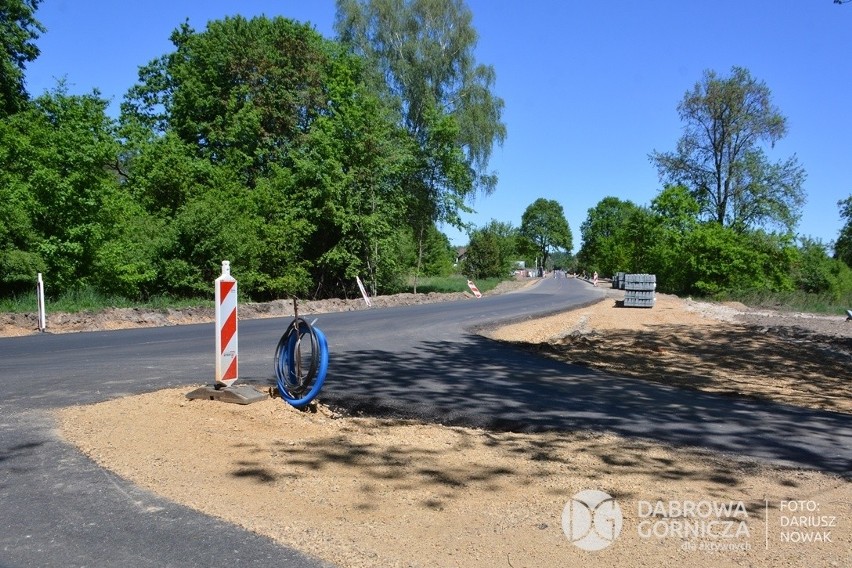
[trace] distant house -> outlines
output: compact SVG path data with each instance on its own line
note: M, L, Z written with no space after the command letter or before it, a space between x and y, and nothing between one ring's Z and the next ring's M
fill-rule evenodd
M454 265L457 265L463 261L466 257L468 248L465 245L460 247L456 247L456 256Z

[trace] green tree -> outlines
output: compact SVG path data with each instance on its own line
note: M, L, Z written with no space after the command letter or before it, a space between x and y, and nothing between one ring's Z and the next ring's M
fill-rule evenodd
M402 190L422 158L409 133L399 125L392 107L368 86L364 76L369 68L340 44L325 40L310 27L281 18L234 18L209 23L199 34L185 24L171 35L176 51L155 60L140 70L140 82L129 92L122 107L122 123L127 141L122 161L130 192L156 217L164 221L172 241L160 256L163 281L188 295L201 288L229 249L234 271L241 270L241 290L256 297L348 294L357 275L363 276L373 292L399 288L406 266L398 236L411 200ZM243 236L243 246L234 240L239 235L224 228L222 236L210 231L224 214L216 200L235 211L234 222ZM443 173L456 176L461 171L446 154L436 151L430 156L452 162ZM429 142L452 135L452 119L446 128L433 128ZM201 221L206 214L213 219L207 227Z
M434 226L425 239L425 253L423 263L423 274L427 276L449 276L453 271L453 267L456 252L448 237Z
M657 249L662 235L662 229L660 225L660 220L650 208L638 206L629 211L624 228L624 236L626 248L630 251L630 261L625 271L633 273L659 273L655 265Z
M472 14L462 0L338 0L336 27L340 39L356 53L364 57L376 73L374 83L376 89L396 103L401 123L416 143L420 156L416 168L407 181L409 221L414 228L416 237L421 243L430 227L439 222L460 226L459 212L466 210L465 201L480 190L490 194L496 184L496 175L487 171L487 167L494 144L504 141L506 129L501 120L503 101L492 93L495 77L494 68L476 63L474 55L477 38L472 22Z
M466 253L463 269L465 274L471 278L483 278L504 277L510 273L512 265L517 255L517 244L518 232L510 224L492 220L483 227L472 231Z
M260 220L250 194L240 190L238 182L223 177L217 186L190 201L180 209L168 227L165 247L159 252L161 271L170 291L184 296L195 297L208 295L213 281L221 272L221 260L230 259L233 273L238 276L241 288L248 294L255 292L260 275L260 261L263 249L259 228Z
M103 204L103 218L116 220L105 228L103 241L94 255L92 274L89 282L99 291L105 294L133 299L147 299L156 294L169 292L159 280L159 254L163 245L164 223L150 215L128 194L122 191L109 193Z
M546 265L550 253L560 249L569 253L573 247L572 234L568 223L565 217L563 208L557 201L539 198L524 210L520 230L520 234L532 242L541 258L542 266Z
M151 251L148 265L155 275L151 283L140 282L139 295L166 294L189 296L203 296L209 293L210 281L218 275L222 260L227 258L225 251L217 253L206 239L220 239L207 229L215 227L221 217L217 207L234 207L241 230L249 230L243 216L246 210L254 211L254 201L245 204L247 198L237 180L238 176L225 165L218 165L199 155L193 145L181 140L172 130L162 134L153 133L140 123L125 116L120 132L123 146L120 158L120 168L125 192L133 198L136 209L128 207L127 227L152 227L146 238L133 238L124 234L110 248L109 258L116 259L135 251L142 245ZM235 273L239 272L242 292L252 294L258 278L244 279L247 259L232 257ZM210 228L193 220L206 214L210 216ZM207 196L212 193L224 201L220 204L213 203ZM253 232L245 234L247 240L255 239L257 235ZM111 287L108 281L98 285L104 289ZM257 200L259 190L251 197ZM249 224L254 232L256 224ZM114 290L124 295L128 293Z
M437 111L453 116L459 125L456 142L464 150L466 162L476 173L475 187L492 190L495 178L486 171L494 143L502 143L506 130L500 119L504 102L492 92L496 77L493 67L476 63L474 52L478 37L472 23L472 13L462 0L337 0L337 20L335 26L341 40L379 70L382 87L395 97L406 128L422 142L434 120L430 115Z
M627 271L632 263L632 243L627 237L631 217L638 208L634 203L614 197L605 197L593 208L589 209L586 219L580 227L582 242L578 257L581 268L591 272L596 271L602 275L611 275L619 271Z
M2 50L0 57L0 118L16 113L24 108L28 100L24 82L25 64L38 58L39 50L35 42L46 29L33 17L41 0L0 0L0 46Z
M826 245L818 240L805 237L800 239L798 254L793 272L796 287L806 292L813 293L822 293L831 291L834 283L834 260L828 255Z
M841 260L847 264L847 266L852 267L852 195L844 199L837 202L840 209L840 216L845 222L834 245L834 257Z
M217 167L205 159L197 156L193 146L183 141L170 131L162 135L152 136L150 132L136 130L125 124L123 129L124 143L121 168L126 188L146 211L159 218L167 220L175 216L186 203L216 184Z
M651 201L651 209L660 219L663 226L674 234L686 234L695 229L699 221L700 206L685 186L667 186Z
M11 258L18 264L43 267L52 289L57 292L76 286L90 284L95 274L101 247L110 240L124 220L121 203L126 201L120 190L116 169L119 147L115 135L115 123L106 116L107 102L96 93L80 96L69 96L61 83L56 89L35 99L27 109L7 118L4 132L15 140L16 148L4 154L3 176L9 185L6 191L14 204L10 217L12 230L4 239L16 246L18 252L10 256L7 249L6 263ZM31 236L23 236L22 231L29 231Z
M309 26L281 18L244 18L239 16L209 23L200 34L184 23L170 37L176 49L140 68L139 81L125 96L121 120L126 142L122 160L130 193L166 226L157 257L159 279L171 292L183 295L206 294L210 281L219 274L222 259L230 259L245 294L264 298L307 294L317 258L305 258L310 236L320 230L312 211L320 199L312 200L312 187L300 188L293 170L316 118L331 114L331 97L327 87L333 66L333 47Z
M579 264L576 255L561 251L557 251L551 254L551 261L555 269L562 270L573 273L577 271Z
M314 233L309 245L309 257L316 258L317 278L325 277L328 284L336 293L351 291L357 275L363 276L372 293L398 288L399 279L407 267L400 257L396 244L398 221L406 215L406 200L399 188L414 165L415 152L407 133L395 124L387 107L361 82L362 64L356 57L341 53L327 82L333 111L317 118L305 137L303 146L293 154L294 192L304 195L311 193L303 209L311 222L322 229Z
M591 210L583 225L584 243L582 268L601 271L606 269L590 262L603 262L615 258L620 270L631 272L648 272L657 274L658 290L674 293L713 295L736 290L784 291L794 287L792 276L797 252L789 236L767 233L762 230L736 230L712 221L699 221L700 205L685 186L674 185L665 187L652 201L650 207L642 207L613 198L606 198ZM585 234L594 234L593 238L586 238Z
M176 50L153 61L140 69L140 82L129 91L122 106L125 122L134 120L157 132L171 131L211 162L227 164L250 186L274 164L285 162L288 152L303 137L317 117L328 110L329 102L325 88L329 43L308 25L281 18L256 17L250 20L238 16L208 23L205 31L197 33L186 23L173 32L171 38Z
M685 186L666 186L651 202L650 211L653 216L651 232L652 236L648 246L648 265L641 270L657 274L658 289L666 292L679 293L691 289L693 275L689 273L686 243L699 225L700 206Z
M37 272L46 272L47 266L44 259L38 250L39 236L33 224L35 211L38 205L30 183L30 169L24 166L24 161L33 153L24 121L13 118L0 119L0 212L0 296L6 296L32 290Z
M684 132L674 152L662 153L654 151L650 156L662 180L688 187L698 202L706 218L741 231L754 227L773 225L791 231L797 223L805 197L802 186L806 176L794 157L771 164L761 144L773 145L787 133L786 119L772 103L770 90L765 84L754 79L746 69L733 66L730 77L724 78L709 70L705 72L703 79L687 92L678 106L679 117L685 123Z

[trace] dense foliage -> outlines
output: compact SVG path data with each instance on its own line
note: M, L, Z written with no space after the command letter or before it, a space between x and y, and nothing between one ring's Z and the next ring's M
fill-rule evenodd
M581 230L583 242L578 257L581 269L611 275L618 271L656 274L659 291L707 296L730 292L760 291L785 292L794 290L822 294L838 299L852 292L852 270L843 261L829 257L826 245L808 238L795 239L787 234L769 233L759 228L739 230L700 218L700 206L684 186L668 186L654 199L649 207L643 207L608 196L590 210Z
M26 64L36 59L39 54L35 41L45 29L35 18L35 12L41 0L0 0L0 72L0 117L8 116L23 109L27 103L28 95L25 89L24 78Z
M492 220L483 227L473 230L470 234L470 240L462 267L463 273L472 278L505 277L514 271L520 263L525 267L552 270L556 268L569 269L575 266L570 253L572 246L572 234L561 205L556 201L540 198L528 206L523 213L521 227L515 228L511 224Z
M463 272L470 278L477 279L507 276L511 271L515 262L521 258L519 247L519 235L517 230L509 224L493 220L483 227L472 231L463 264Z
M834 247L835 251L835 258L840 259L848 265L852 267L852 194L845 199L838 202L841 218L845 221Z
M434 222L455 220L475 184L473 164L484 168L494 139L471 145L461 110L432 105L423 112L424 129L412 132L399 95L388 85L378 85L368 60L343 43L323 38L308 25L277 17L248 19L238 16L211 22L200 32L183 23L171 36L174 50L140 67L138 83L128 90L118 119L111 118L99 93L72 97L62 85L30 102L27 98L0 121L0 297L31 289L37 272L43 272L53 295L75 288L91 287L107 294L142 299L164 294L187 297L207 296L225 258L229 260L244 294L256 299L353 294L357 274L374 293L399 291L413 271L432 276L451 272L454 253ZM6 63L19 69L32 51L24 41L41 27L31 17L35 2L19 2L17 34L5 34ZM419 188L425 179L453 195L424 204ZM469 27L469 14L453 1L446 17ZM431 3L432 16L441 17L440 4ZM14 79L3 87L17 93ZM427 33L416 40L428 46Z

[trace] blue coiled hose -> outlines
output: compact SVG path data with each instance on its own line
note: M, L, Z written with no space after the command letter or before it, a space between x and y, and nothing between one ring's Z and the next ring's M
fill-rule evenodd
M323 385L327 372L329 359L328 344L325 336L319 329L312 326L298 316L289 326L287 330L278 343L275 356L275 373L279 392L284 400L294 407L299 408L307 405L316 397ZM305 338L310 338L311 348L310 364L307 373L302 373L298 359L297 348L301 349L300 342Z

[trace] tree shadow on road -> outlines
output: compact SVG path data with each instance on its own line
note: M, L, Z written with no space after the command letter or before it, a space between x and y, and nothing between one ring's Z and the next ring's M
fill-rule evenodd
M533 355L515 346L468 334L463 341L426 341L416 352L375 350L342 353L333 357L321 400L352 414L405 418L487 429L500 432L601 431L683 447L701 447L736 455L772 460L787 465L810 467L847 475L852 469L852 455L846 442L852 435L852 416L759 401L745 400L634 379L611 377L594 370Z

